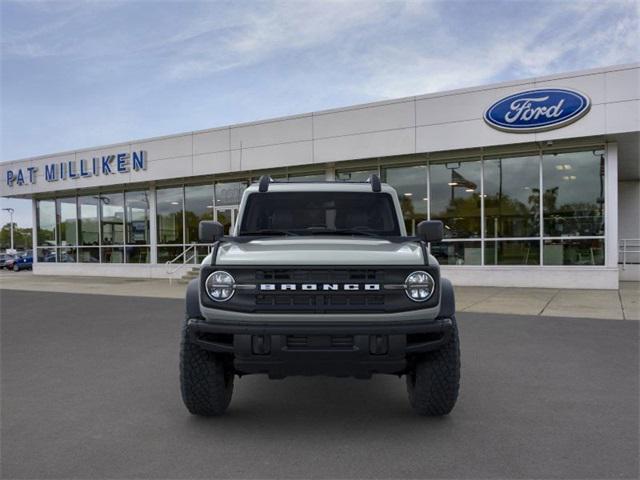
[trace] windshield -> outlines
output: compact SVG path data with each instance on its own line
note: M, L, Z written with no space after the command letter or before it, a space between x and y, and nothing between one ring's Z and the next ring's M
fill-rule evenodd
M266 193L254 193L248 196L238 235L324 235L401 236L392 198L389 194L369 192L268 192Z

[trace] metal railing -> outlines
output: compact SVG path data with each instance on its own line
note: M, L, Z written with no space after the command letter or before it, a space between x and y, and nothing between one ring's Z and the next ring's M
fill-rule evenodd
M636 238L637 239L620 239L619 248L619 254L621 257L621 262L623 271L626 267L627 263L638 263L638 259L632 262L627 261L629 260L628 254L638 254L640 259L640 239Z
M198 247L207 247L207 254L211 252L211 246L193 243L183 250L181 254L177 256L172 260L167 261L164 265L167 265L167 275L169 275L169 284L172 285L174 274L185 267L193 267L198 265ZM179 259L183 262L178 263Z

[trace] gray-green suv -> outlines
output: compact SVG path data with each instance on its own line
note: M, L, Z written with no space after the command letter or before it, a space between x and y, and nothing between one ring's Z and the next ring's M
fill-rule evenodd
M442 222L424 221L417 225L417 237L408 237L396 191L373 175L367 183L324 182L278 183L265 176L244 192L236 224L230 235L224 237L222 225L216 222L200 222L200 242L213 245L211 254L203 261L199 278L189 283L186 296L186 319L183 325L180 364L181 394L190 413L209 416L222 414L230 404L235 376L260 373L275 379L293 375L324 375L369 378L374 372L406 376L410 404L420 414L436 416L449 414L457 400L460 376L460 355L452 283L440 277L439 263L428 253L428 243L442 240Z

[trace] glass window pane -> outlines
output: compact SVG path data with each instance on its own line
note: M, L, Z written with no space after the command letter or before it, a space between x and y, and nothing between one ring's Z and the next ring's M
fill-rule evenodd
M77 244L76 231L77 218L76 197L71 197L69 198L56 199L58 215L58 245L64 246Z
M136 247L128 246L125 248L126 252L126 263L150 263L150 247Z
M78 197L79 217L79 224L78 228L79 234L79 245L99 245L98 205L98 196L82 196Z
M247 182L229 182L225 183L215 183L215 197L217 206L232 205L239 205L242 195L242 194L247 187Z
M149 191L129 191L125 193L126 242L128 244L139 244L143 245L151 243L149 234L150 224Z
M485 234L487 238L495 237L529 237L540 236L539 171L539 155L511 158L485 159L484 168Z
M539 265L540 261L540 246L538 240L513 241L491 241L487 240L485 243L485 265Z
M124 259L124 251L122 247L100 247L101 255L101 263L123 263Z
M544 236L593 236L604 235L604 156L590 151L569 153L547 154L543 155L543 180Z
M186 236L185 243L198 242L198 230L199 222L203 220L213 220L213 198L214 190L213 185L202 185L198 186L189 186L185 187L185 212Z
M604 265L604 239L559 239L557 240L544 240L544 250L543 261L545 265Z
M78 249L78 261L82 263L99 263L99 248L95 247L89 248L86 247Z
M165 263L174 259L183 252L183 247L161 247L163 246L157 248L157 263ZM179 260L175 263L177 264L181 263L181 260Z
M366 182L373 174L378 174L378 170L374 168L375 169L352 171L336 171L336 180L339 181L362 182Z
M439 263L443 265L481 265L481 242L477 241L467 241L465 242L448 242L432 243L430 248L431 254L435 256Z
M427 219L428 202L427 193L427 168L424 164L415 166L391 168L384 169L384 181L396 189L402 210L406 228L408 235L414 235L416 226L419 222Z
M183 244L183 187L172 188L158 189L156 193L157 199L157 216L158 244Z
M45 248L37 248L37 261L42 263L47 262L45 263L57 262L56 253L56 248L47 247Z
M287 177L289 182L321 182L326 181L326 176L325 172L315 172L317 173L295 174L291 174Z
M124 197L123 193L115 193L111 194L105 194L100 196L101 212L101 227L102 245L122 245L124 242Z
M444 224L444 238L479 238L481 233L480 215L481 211L480 182L480 176L481 168L479 160L463 162L454 162L430 165L431 220L441 220Z
M63 263L76 263L76 248L61 247L57 249L58 256L56 261Z
M52 246L56 244L56 205L54 200L41 200L37 202L37 244L45 246L50 245Z

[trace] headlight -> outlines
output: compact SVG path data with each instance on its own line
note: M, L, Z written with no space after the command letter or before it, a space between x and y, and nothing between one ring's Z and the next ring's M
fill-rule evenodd
M233 296L235 289L235 280L230 274L224 271L215 271L209 275L205 283L206 292L212 300L221 302L229 300Z
M407 276L405 283L405 292L410 299L417 302L422 302L428 300L433 294L435 287L435 282L432 276L426 272L422 271L416 271Z

